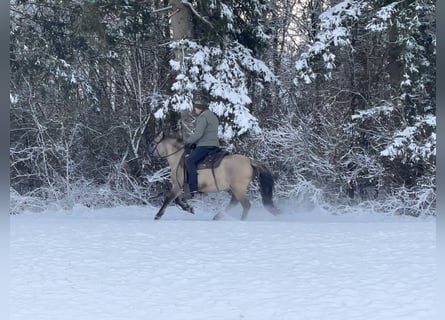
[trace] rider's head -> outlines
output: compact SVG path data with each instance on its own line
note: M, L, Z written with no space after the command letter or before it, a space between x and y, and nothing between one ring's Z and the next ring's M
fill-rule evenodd
M197 95L194 100L194 105L193 103L194 110L195 112L199 114L199 113L208 108L208 100L206 96L202 95Z

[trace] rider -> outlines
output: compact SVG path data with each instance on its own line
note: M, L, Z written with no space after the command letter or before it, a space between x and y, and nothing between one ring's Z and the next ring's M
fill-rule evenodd
M197 164L207 156L211 151L216 149L220 146L218 138L218 131L219 121L216 115L210 110L209 110L205 100L201 98L194 103L194 113L198 115L195 124L194 132L192 134L186 141L185 149L193 149L189 156L185 160L185 165L187 170L188 176L190 194L198 193L197 172Z

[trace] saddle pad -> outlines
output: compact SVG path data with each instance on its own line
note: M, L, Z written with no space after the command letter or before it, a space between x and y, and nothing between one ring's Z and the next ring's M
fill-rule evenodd
M203 161L198 164L197 169L209 169L218 167L225 156L230 154L229 152L221 149L217 150L209 153Z

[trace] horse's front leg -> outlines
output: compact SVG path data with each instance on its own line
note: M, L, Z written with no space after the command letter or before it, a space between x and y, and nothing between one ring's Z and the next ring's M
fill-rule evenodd
M174 189L170 191L165 198L162 206L156 215L154 219L157 220L158 220L162 217L165 212L166 208L170 205L172 201L176 199L180 193L180 191Z
M178 204L183 210L188 212L194 214L194 210L193 209L182 196L178 196L175 200L176 204Z

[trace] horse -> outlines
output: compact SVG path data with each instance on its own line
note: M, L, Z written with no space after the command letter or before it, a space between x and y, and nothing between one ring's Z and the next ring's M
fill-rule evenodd
M272 197L273 193L274 180L271 172L264 164L240 154L230 154L225 156L216 168L198 169L198 191L203 193L227 191L231 194L231 199L229 204L226 208L226 212L240 203L243 209L241 220L245 220L251 205L246 193L249 183L257 176L259 176L260 190L264 207L275 216L278 212L274 205ZM171 189L166 195L162 205L155 217L155 221L159 219L163 216L167 207L174 201L184 210L190 213L194 213L193 209L182 195L184 195L185 173L184 167L185 147L183 139L172 136L168 136L161 132L150 144L148 150L150 155L159 158L166 159L171 169Z

